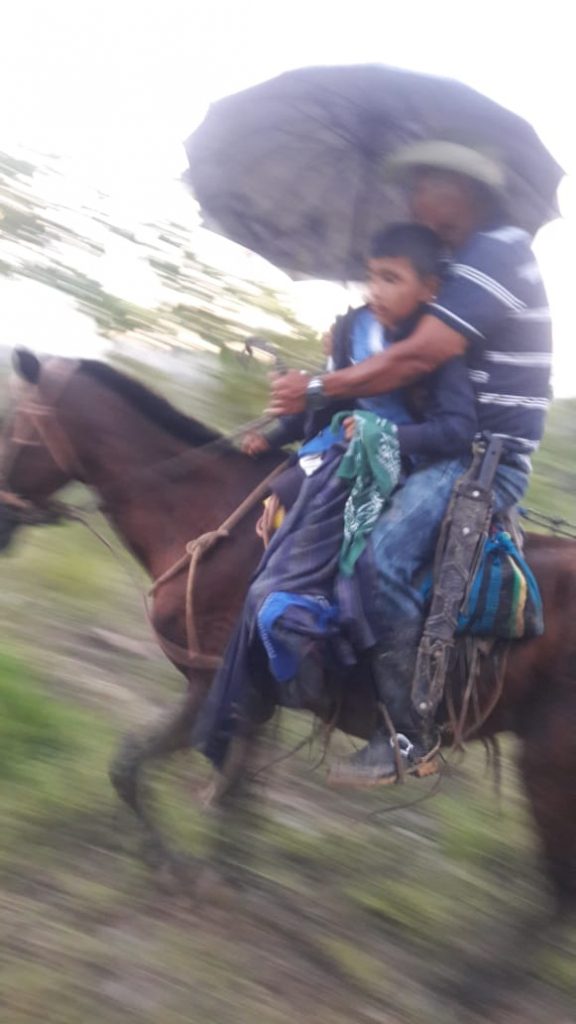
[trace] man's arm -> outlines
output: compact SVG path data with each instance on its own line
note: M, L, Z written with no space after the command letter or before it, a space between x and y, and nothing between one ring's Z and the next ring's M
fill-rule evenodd
M407 385L431 372L454 356L464 354L467 343L465 337L433 315L425 315L409 338L355 365L323 375L324 391L328 399L343 399L373 396ZM273 380L270 405L267 411L274 415L292 414L305 409L308 376L293 371Z

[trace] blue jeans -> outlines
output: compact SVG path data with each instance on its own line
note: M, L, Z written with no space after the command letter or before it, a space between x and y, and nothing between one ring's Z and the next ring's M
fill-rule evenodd
M425 601L420 584L423 572L429 568L433 559L443 519L456 481L470 466L470 458L436 461L414 471L392 497L390 505L386 508L372 532L371 541L372 566L375 573L373 618L372 627L377 637L386 637L388 644L398 628L411 632L422 629L425 611ZM528 485L528 474L524 469L511 465L499 465L493 487L495 512L501 513L520 500Z

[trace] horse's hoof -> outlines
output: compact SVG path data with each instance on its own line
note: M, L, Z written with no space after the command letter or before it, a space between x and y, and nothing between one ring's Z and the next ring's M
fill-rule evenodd
M154 875L154 882L156 887L163 893L169 896L177 896L182 894L184 888L182 878L175 873L173 865L167 862L156 868Z
M146 868L153 872L159 872L170 859L170 856L163 843L155 838L147 837L139 843L139 857Z
M219 870L212 865L206 865L197 875L194 886L194 895L197 903L229 909L235 905L245 889L240 878L230 873Z
M168 892L176 895L185 893L193 894L196 882L197 864L193 859L170 852L156 870L156 882Z
M213 869L203 869L196 881L194 888L194 895L197 902L201 905L220 906L228 906L236 894L229 882Z

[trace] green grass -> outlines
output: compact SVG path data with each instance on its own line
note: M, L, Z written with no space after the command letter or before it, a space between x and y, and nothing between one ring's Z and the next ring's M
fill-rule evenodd
M0 649L0 818L4 823L0 848L0 862L11 864L15 849L22 842L21 854L25 857L34 856L34 850L26 844L26 836L52 822L85 814L110 797L106 777L106 760L112 748L114 732L102 717L85 711L54 695L38 673L20 656Z
M4 781L38 772L38 761L43 765L71 755L81 741L77 731L78 715L73 710L51 699L35 682L30 671L18 657L0 651L0 779Z
M81 524L70 524L42 527L17 535L14 547L6 557L12 565L16 588L25 591L36 591L41 595L51 594L56 607L60 605L70 610L102 607L109 601L123 600L135 591L134 579L142 578L136 565L113 537L106 523L94 513L89 520L118 552L118 557L114 556L99 539Z
M534 459L534 474L527 497L526 503L549 515L560 515L576 525L576 399L564 399L554 403L549 414L545 436L542 444Z

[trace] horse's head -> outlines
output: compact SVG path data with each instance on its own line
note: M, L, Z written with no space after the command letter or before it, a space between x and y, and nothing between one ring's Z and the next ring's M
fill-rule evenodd
M74 453L71 441L59 419L58 401L77 364L61 360L44 365L33 353L19 349L14 352L13 363L17 376L17 388L14 402L4 425L0 455L0 550L4 550L9 544L16 527L20 525L35 525L54 522L58 520L58 507L51 499L52 495L75 476Z

